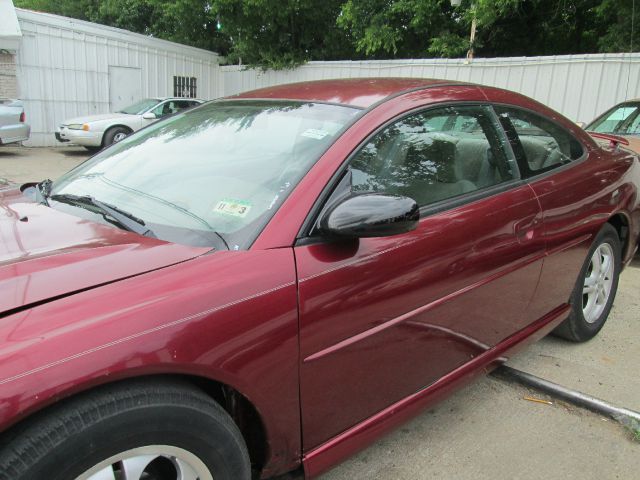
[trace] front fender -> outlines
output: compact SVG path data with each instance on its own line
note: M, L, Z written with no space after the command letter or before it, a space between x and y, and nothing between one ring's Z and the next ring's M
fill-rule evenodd
M265 251L218 252L160 270L66 297L0 319L0 429L5 429L27 416L69 396L107 382L143 375L178 373L206 377L231 386L251 401L262 417L270 448L266 468L276 473L295 467L301 456L298 381L297 299L292 249Z

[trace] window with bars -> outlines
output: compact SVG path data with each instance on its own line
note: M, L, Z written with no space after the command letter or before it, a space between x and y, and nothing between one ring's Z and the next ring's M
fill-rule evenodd
M173 97L191 98L197 98L197 81L196 77L174 76L173 78L174 92Z

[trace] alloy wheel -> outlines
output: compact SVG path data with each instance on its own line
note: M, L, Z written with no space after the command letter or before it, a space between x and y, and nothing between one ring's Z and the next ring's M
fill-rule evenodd
M603 243L597 247L592 256L585 276L582 294L582 303L583 315L586 322L591 324L597 321L605 309L611 293L613 283L615 266L615 260L612 246L607 243Z
M206 465L195 455L183 449L165 445L153 445L134 449L120 453L99 463L75 479L78 480L213 480L213 476Z
M119 132L115 134L113 138L113 142L116 143L124 139L127 135L128 134L123 132Z

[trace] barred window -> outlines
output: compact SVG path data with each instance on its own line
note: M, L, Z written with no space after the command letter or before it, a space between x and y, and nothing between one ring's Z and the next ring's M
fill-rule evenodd
M173 78L174 92L173 97L191 98L197 98L197 81L196 77L174 76Z

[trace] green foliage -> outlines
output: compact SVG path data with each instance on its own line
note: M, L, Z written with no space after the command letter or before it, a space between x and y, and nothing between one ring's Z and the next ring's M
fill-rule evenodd
M98 9L99 0L14 0L14 5L18 7L51 13L89 21L91 13Z
M368 56L395 57L422 57L428 54L428 48L433 38L444 37L442 41L436 42L436 49L455 50L461 50L453 47L452 36L457 33L462 34L464 29L448 0L348 0L344 3L336 24L346 31L350 32L353 37L356 50Z
M407 58L464 56L470 47L469 32L474 16L477 23L477 33L473 47L477 56L508 56L633 51L640 51L640 21L640 1L633 40L631 34L632 0L464 0L460 7L452 7L449 0L86 0L15 0L16 6L49 12L118 27L214 51L226 56L230 62L265 68L291 68L309 60Z
M633 0L605 0L600 2L598 6L594 8L595 13L600 22L609 25L606 33L597 40L599 52L607 52L636 51L640 50L640 36L638 33L640 25L640 1L636 1L635 12L633 10ZM633 39L631 36L633 12L635 15L635 21Z
M228 56L230 63L242 59L243 63L262 66L266 68L290 68L309 60L318 59L335 59L348 57L352 51L349 39L335 28L335 20L340 10L342 0L286 0L275 2L271 0L212 0L212 9L219 17L223 26L223 30L232 41Z

